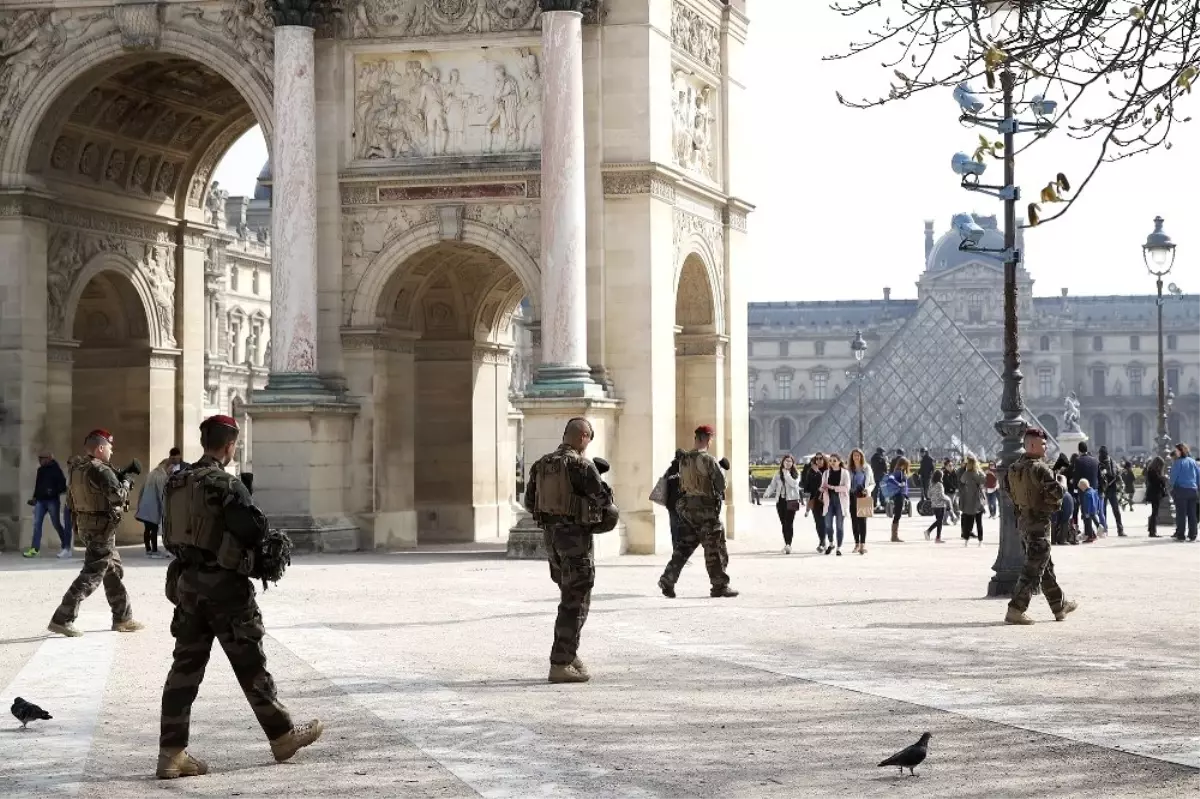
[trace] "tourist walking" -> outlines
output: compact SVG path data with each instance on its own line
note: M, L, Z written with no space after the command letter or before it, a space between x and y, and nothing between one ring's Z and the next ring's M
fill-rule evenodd
M799 510L801 497L800 474L796 467L794 457L789 454L782 458L777 472L773 477L764 495L767 500L776 499L776 507L781 526L781 530L784 542L783 554L790 554L793 540L795 516Z
M824 553L826 548L826 532L825 507L821 491L821 487L827 462L823 453L818 452L814 454L808 465L808 474L802 481L803 489L807 497L807 509L811 512L819 540L818 553Z
M1132 512L1134 507L1133 498L1135 491L1135 477L1130 460L1126 459L1122 461L1119 474L1121 483L1121 502L1126 510Z
M874 464L870 465L865 464L863 451L855 447L851 452L848 465L851 476L850 497L849 504L853 537L855 544L854 551L861 555L865 555L866 521L876 506L876 498L878 490L874 472ZM882 448L876 454L882 456Z
M33 507L33 538L30 547L22 553L25 558L36 557L40 551L44 521L48 517L60 540L60 551L57 557L67 558L71 557L70 524L69 517L65 526L62 521L61 496L67 492L66 478L60 466L51 453L47 451L38 455L39 466L36 473L33 499L29 502Z
M1110 505L1112 509L1112 515L1117 527L1118 537L1125 537L1120 509L1120 476L1118 468L1110 456L1106 446L1101 446L1099 450L1100 482L1098 488L1104 508L1103 516L1107 519L1107 510Z
M932 473L930 486L925 498L929 503L935 519L925 531L925 538L929 541L931 533L936 532L935 543L943 543L941 535L944 521L950 502L944 490L944 474L942 470L936 470Z
M879 447L871 458L870 463L870 470L873 478L871 482L875 487L871 495L873 500L874 509L879 512L883 512L884 506L881 490L881 484L888 471L888 464L884 449Z
M146 557L159 558L158 537L162 517L164 494L167 478L182 467L182 457L179 448L170 448L168 457L164 459L150 472L144 485L138 503L135 518L144 524L144 542Z
M1170 486L1175 504L1176 522L1175 538L1180 541L1185 540L1185 527L1187 540L1194 542L1197 540L1197 518L1198 488L1200 488L1200 467L1190 455L1190 448L1182 442L1175 445L1175 460L1170 471Z
M1145 486L1145 494L1144 501L1150 505L1150 513L1148 521L1148 537L1159 537L1157 530L1157 519L1161 502L1167 497L1167 476L1165 472L1165 460L1160 456L1155 456L1146 467L1144 472Z
M918 473L922 494L922 499L928 497L932 475L936 468L936 463L926 447L920 448L920 459Z
M985 484L985 489L989 519L993 519L996 517L998 508L998 477L993 466L989 465L986 473Z
M983 534L982 521L985 503L985 485L986 479L974 455L967 455L959 483L959 494L962 536L966 545L972 536L973 526L978 542L981 547Z
M840 557L844 534L845 510L849 504L851 479L849 470L843 469L839 454L830 454L827 459L828 466L824 473L820 489L825 511L825 526L828 543L824 553L828 555L834 548L834 541L836 529L836 554Z
M958 521L958 474L953 465L951 458L945 458L942 466L943 476L943 486L949 503L947 507L947 521L951 523Z
M882 492L885 499L892 502L891 542L903 543L898 534L899 523L909 497L908 474L910 463L905 457L901 456L896 461L893 469L885 478Z

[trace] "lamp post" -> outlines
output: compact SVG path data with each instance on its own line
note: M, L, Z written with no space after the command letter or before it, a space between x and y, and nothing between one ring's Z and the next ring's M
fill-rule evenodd
M1171 457L1171 440L1168 428L1168 400L1165 382L1163 318L1163 308L1165 299L1163 295L1163 279L1172 269L1175 257L1175 244L1163 230L1164 220L1160 215L1154 218L1154 231L1148 235L1143 248L1143 259L1148 272L1156 278L1157 334L1158 355L1157 388L1158 417L1157 436L1159 453L1168 464ZM1174 524L1172 501L1169 493L1159 507L1158 524Z
M957 416L959 424L960 434L960 458L965 460L966 451L965 444L965 418L964 414L965 402L965 396L960 392L955 403L957 410Z
M866 343L862 336L861 330L858 330L850 345L857 365L858 411L858 448L863 451L864 445L863 385L863 363L867 347Z

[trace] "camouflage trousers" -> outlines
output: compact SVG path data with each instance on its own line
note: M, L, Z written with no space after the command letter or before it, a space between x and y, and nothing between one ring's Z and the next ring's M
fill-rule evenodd
M85 554L81 572L72 583L52 617L52 623L63 624L75 621L78 616L80 604L102 584L111 610L114 623L125 622L133 616L127 592L122 581L124 572L121 558L116 546L115 530L109 533L107 525L98 532L88 532L76 520L76 540L85 542Z
M575 525L554 525L544 529L544 541L547 552L551 577L560 590L560 601L554 628L554 636L550 654L550 664L564 665L572 663L577 655L582 629L589 613L591 593L595 580L592 534Z
M1047 600L1052 611L1057 612L1061 610L1064 602L1064 595L1057 582L1051 555L1051 545L1048 535L1048 521L1045 525L1022 531L1022 541L1025 551L1025 558L1021 573L1009 604L1010 608L1023 612L1028 609L1034 592L1040 588Z
M663 573L661 583L673 587L678 580L682 570L698 546L703 546L705 563L712 589L720 589L729 585L730 579L726 571L729 561L724 530L717 510L709 504L681 498L676 506L679 518L679 534L674 546L672 556Z
M240 685L267 738L273 740L289 732L293 725L288 710L278 701L275 683L267 670L262 641L266 633L255 598L255 590L249 579L232 571L185 564L175 560L168 572L167 594L178 600L170 630L176 641L173 653L173 662L164 686L161 707L160 748L182 748L188 746L191 708L195 700L209 660L214 639L220 643Z

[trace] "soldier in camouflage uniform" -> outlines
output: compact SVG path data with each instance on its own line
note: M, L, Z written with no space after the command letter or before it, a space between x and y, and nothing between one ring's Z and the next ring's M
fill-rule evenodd
M1035 623L1026 613L1034 591L1040 586L1056 619L1061 621L1078 607L1076 602L1066 600L1057 582L1051 556L1050 531L1052 518L1062 505L1063 490L1050 466L1044 459L1047 434L1038 428L1028 428L1024 437L1025 452L1010 468L1006 477L1008 494L1012 498L1025 552L1025 561L1004 620L1010 624L1026 625Z
M658 583L661 591L667 598L676 598L674 587L684 566L697 547L702 545L711 587L711 597L736 597L738 592L730 588L727 572L728 556L724 531L720 515L726 484L722 469L718 462L708 451L714 432L712 426L704 425L694 431L695 448L679 457L680 495L676 501L680 533L671 558Z
M167 570L166 597L176 606L170 630L176 640L172 665L163 689L157 777L166 779L207 774L207 764L187 753L191 707L197 695L215 638L221 645L278 762L283 762L320 737L323 727L318 719L297 726L277 697L275 684L267 668L262 642L266 633L249 574L260 544L268 532L267 519L253 501L244 483L223 469L233 457L239 433L235 420L222 414L205 420L200 427L204 457L169 477L164 492L163 541L176 558Z
M590 421L574 417L568 422L561 445L552 453L543 456L531 467L524 497L525 505L543 531L552 580L560 587L561 598L555 623L548 681L556 683L587 682L591 676L578 654L581 632L588 615L595 576L593 533L613 528L603 524L604 514L612 512L613 506L596 465L583 454L595 435Z
M86 455L72 457L68 463L68 482L67 505L73 520L75 540L84 542L86 549L82 570L71 585L48 625L48 630L72 637L83 635L73 624L78 615L79 605L102 584L112 612L112 630L122 632L134 632L145 626L132 618L132 609L122 580L123 568L116 544L116 532L127 503L131 482L122 478L109 462L113 452L113 437L107 430L97 429L89 433L85 440Z

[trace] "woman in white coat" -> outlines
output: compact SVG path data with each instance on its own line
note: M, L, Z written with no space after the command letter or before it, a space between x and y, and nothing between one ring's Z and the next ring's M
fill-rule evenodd
M852 529L855 545L854 551L865 556L866 524L866 517L858 516L859 506L859 497L872 497L875 487L875 481L872 469L866 461L862 450L856 448L851 451L849 461L849 468L851 473L850 496L849 500Z
M796 467L794 457L789 454L782 458L778 472L774 476L764 495L766 499L776 499L776 509L780 520L784 542L783 554L790 554L794 530L794 519L800 508L801 491L799 479L800 474Z

